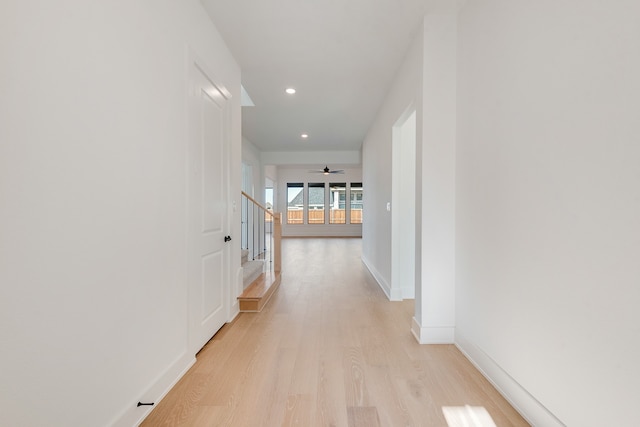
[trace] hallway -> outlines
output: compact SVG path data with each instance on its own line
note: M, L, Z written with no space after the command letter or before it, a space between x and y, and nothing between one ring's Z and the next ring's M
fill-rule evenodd
M367 426L438 426L471 425L487 427L492 423L454 424L454 418L467 419L471 410L478 421L488 412L496 426L524 426L528 425L453 345L420 346L410 332L414 301L389 302L360 260L361 238L334 239L283 239L283 273L281 286L261 313L240 313L233 323L224 326L197 356L198 361L146 419L142 426Z

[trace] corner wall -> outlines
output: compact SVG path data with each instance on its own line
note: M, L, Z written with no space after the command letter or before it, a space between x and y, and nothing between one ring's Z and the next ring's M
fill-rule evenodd
M491 0L467 2L459 17L456 260L456 341L533 422L534 426L636 426L640 352L640 262L640 143L640 84L640 51L638 47L640 6L637 2L563 1L513 2Z
M422 105L422 81L423 35L420 27L400 67L386 98L364 140L362 151L363 183L365 203L365 213L362 229L362 259L388 297L392 299L402 299L402 290L398 284L392 289L391 261L392 257L391 252L392 245L391 236L392 225L391 220L391 212L387 210L387 203L392 202L392 129L399 119L412 107L416 109L417 146L421 145ZM419 221L416 225L416 234L420 229ZM391 209L401 208L392 206Z
M137 401L157 401L194 359L187 351L186 220L186 140L187 48L191 48L204 60L233 94L232 161L240 165L240 70L198 1L142 1L128 2L68 0L63 2L6 0L0 3L0 94L0 306L1 426L80 426L135 425L150 407L136 407ZM239 198L239 175L232 180L232 192Z
M419 202L417 216L420 226L419 249L417 253L418 275L415 314L412 325L412 331L421 344L450 344L454 342L455 322L455 166L456 126L456 84L457 12L451 4L442 10L426 15L424 20L422 121L422 139L417 151L419 176L417 190Z
M422 26L408 51L383 104L363 144L363 171L364 185L371 189L367 197L366 217L363 227L363 250L362 259L390 300L403 299L403 284L392 282L392 216L386 204L392 200L392 129L399 119L412 108L416 111L415 215L406 216L415 219L415 313L411 328L419 343L453 343L455 322L454 244L455 240L455 190L456 22L456 12L450 4L444 4L440 9L426 15ZM391 206L391 210L402 220L402 206Z
M253 178L253 184L254 194L250 194L255 200L264 205L265 200L264 199L265 195L264 191L265 187L265 172L260 158L261 154L260 150L250 141L243 137L242 140L242 163L252 166Z

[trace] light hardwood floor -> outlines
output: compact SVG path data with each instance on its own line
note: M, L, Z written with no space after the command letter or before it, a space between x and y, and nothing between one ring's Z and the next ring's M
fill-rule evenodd
M283 239L282 284L261 313L242 313L230 324L223 327L198 355L196 363L146 419L142 426L346 426L350 427L401 426L448 426L461 425L483 427L491 424L457 424L446 421L443 410L463 414L472 409L487 411L496 426L528 426L526 422L453 345L419 345L410 332L414 301L389 302L361 262L361 239Z

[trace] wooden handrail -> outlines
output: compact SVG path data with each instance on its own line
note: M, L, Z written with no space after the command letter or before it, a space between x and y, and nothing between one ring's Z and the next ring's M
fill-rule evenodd
M276 217L274 213L263 206L257 201L253 198L243 191L241 191L241 194L247 198L249 200L255 205L261 209L266 213L272 217Z

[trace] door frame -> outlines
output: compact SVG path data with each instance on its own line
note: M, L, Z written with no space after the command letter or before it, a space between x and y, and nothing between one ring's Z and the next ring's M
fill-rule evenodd
M225 169L223 177L228 189L226 193L226 220L224 226L227 230L225 234L232 235L232 209L233 201L231 179L231 161L232 141L231 93L206 63L190 46L187 51L187 86L186 109L185 181L186 192L185 197L186 212L185 247L187 306L187 348L189 353L195 355L204 345L198 342L193 320L194 314L192 309L194 296L190 277L191 253L190 245L192 237L190 233L191 210L189 194L189 179L190 168L189 147L191 143L190 114L192 114L191 105L191 98L195 95L193 91L195 87L194 72L201 72L223 96L227 103L223 111L223 136ZM232 245L228 244L224 249L223 269L227 270L223 274L224 280L222 285L225 323L230 320L232 302L233 278L231 272Z
M416 294L415 290L417 283L415 275L415 257L417 240L415 223L416 211L416 154L417 136L416 132L417 120L417 111L411 104L400 116L392 127L392 204L391 221L392 225L391 242L391 277L390 300L414 299Z

